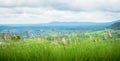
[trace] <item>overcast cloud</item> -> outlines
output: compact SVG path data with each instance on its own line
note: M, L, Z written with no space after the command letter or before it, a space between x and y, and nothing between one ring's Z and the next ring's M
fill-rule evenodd
M109 22L113 21L118 20L120 19L120 0L0 0L0 24L29 24L33 23L31 24L38 23L45 23L53 21L60 21L64 22L63 21L67 22L71 21L84 22L88 21L89 22Z

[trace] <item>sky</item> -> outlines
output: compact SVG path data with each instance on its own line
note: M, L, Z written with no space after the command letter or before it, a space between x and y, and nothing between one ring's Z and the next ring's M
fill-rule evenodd
M64 22L109 22L113 21L120 20L120 0L0 0L0 24L31 24L46 23L55 21Z

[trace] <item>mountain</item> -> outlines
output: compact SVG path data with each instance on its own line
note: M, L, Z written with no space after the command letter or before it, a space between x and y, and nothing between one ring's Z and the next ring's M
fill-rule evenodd
M116 22L107 28L115 29L116 30L120 30L120 21L118 21Z
M96 30L105 29L103 28L110 26L112 23L113 22L103 23L87 22L50 22L50 23L36 24L21 24L23 25L19 24L13 24L15 25L11 24L5 25L0 26L0 31L3 30L9 30L22 31L31 30L32 31L39 30L43 30L47 31L55 29L58 30L80 30L84 31L87 30L85 31L92 30Z
M52 22L45 25L52 26L57 26L55 27L60 26L61 27L74 29L81 30L83 29L88 30L95 30L104 29L106 27L110 26L110 25L114 23L112 22L102 23L90 22Z
M4 29L9 29L10 27L9 26L1 25L0 26L0 31Z
M120 20L116 20L116 21L113 22L115 23L120 22Z
M110 23L102 23L90 22L52 22L45 25L54 26L91 26L102 25L105 26L103 25L108 25Z

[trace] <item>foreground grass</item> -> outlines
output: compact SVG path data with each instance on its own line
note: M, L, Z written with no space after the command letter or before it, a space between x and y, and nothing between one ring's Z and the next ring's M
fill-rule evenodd
M45 40L37 41L23 41L17 42L5 43L0 45L0 61L120 61L120 39L111 40L105 41L99 40L101 41L94 42L88 39L87 40L79 41L75 44L75 43L70 41L71 43L66 44L68 45L64 45L60 42L57 44L53 44L49 41Z

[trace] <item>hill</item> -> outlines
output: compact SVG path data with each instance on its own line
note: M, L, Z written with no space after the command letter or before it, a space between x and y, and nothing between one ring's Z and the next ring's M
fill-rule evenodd
M109 27L109 28L117 30L120 30L120 21L118 21L116 22L110 26Z
M111 22L106 23L102 23L88 22L51 22L49 23L35 24L21 24L23 25L19 24L12 24L2 25L0 29L0 31L3 30L9 30L24 31L28 30L32 31L39 30L43 30L47 31L55 29L58 30L78 30L85 31L86 29L86 31L90 30L94 30L105 29L103 28L107 27L111 25Z

